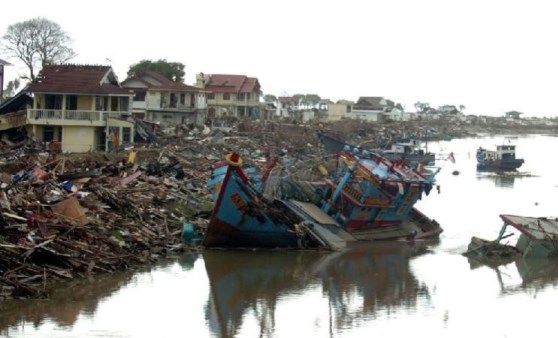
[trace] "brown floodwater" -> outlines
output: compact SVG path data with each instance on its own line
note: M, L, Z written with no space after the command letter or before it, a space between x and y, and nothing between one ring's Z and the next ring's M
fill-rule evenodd
M366 337L400 337L412 335L423 337L525 337L535 332L554 332L554 306L558 299L558 259L523 259L483 262L468 259L463 255L472 236L495 239L501 227L499 214L507 213L528 216L556 216L558 177L554 174L557 161L550 157L552 149L558 149L558 138L544 136L530 136L510 139L526 162L515 175L498 175L476 172L474 153L479 146L490 148L509 139L502 137L488 137L431 143L428 149L444 156L453 151L457 162L437 161L442 170L438 177L440 194L434 189L417 204L420 210L437 220L445 230L438 241L409 243L397 242L358 243L341 252L291 251L244 251L208 250L167 261L149 269L97 277L93 280L73 281L56 290L48 300L11 301L0 303L0 336L11 337ZM512 244L517 236L507 238Z

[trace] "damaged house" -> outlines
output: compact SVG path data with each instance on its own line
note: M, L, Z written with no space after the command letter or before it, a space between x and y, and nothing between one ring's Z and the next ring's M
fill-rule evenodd
M46 144L58 142L63 152L83 152L109 149L113 145L128 144L134 142L135 124L131 116L131 103L134 95L133 91L121 87L114 72L110 66L73 65L46 65L31 83L19 93L0 107L1 116L11 118L12 129L25 125L28 136ZM25 116L25 121L20 117Z
M164 126L170 126L180 124L194 124L198 125L203 123L207 108L205 92L201 89L168 79L159 73L154 71L147 71L122 81L122 86L128 88L133 89L135 93L133 104L133 116L150 121L157 122Z

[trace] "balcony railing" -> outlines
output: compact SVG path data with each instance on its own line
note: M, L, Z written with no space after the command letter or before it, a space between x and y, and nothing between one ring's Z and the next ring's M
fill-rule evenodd
M30 124L42 124L83 125L85 124L103 126L107 118L119 118L123 116L129 116L132 114L127 111L98 111L76 110L64 110L42 109L27 109L27 117Z

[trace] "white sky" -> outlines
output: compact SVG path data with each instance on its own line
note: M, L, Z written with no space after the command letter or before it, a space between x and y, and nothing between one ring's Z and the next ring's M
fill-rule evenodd
M558 4L551 0L384 0L345 0L341 1L277 0L128 1L118 0L75 1L65 0L28 0L24 2L4 1L0 4L0 35L4 35L8 26L40 15L58 23L74 40L73 48L79 56L71 62L85 64L111 64L120 80L124 80L129 66L143 59L157 60L161 58L186 64L186 84L193 84L196 73L242 74L259 78L264 94L287 95L313 93L332 100L345 99L356 101L359 96L382 96L405 105L407 110L414 111L414 102L428 102L433 107L446 104L466 105L465 114L486 115L500 115L511 110L523 112L525 116L554 117L558 114L555 91L558 78ZM0 52L0 57L16 65L5 70L8 81L26 70L17 60L8 58Z

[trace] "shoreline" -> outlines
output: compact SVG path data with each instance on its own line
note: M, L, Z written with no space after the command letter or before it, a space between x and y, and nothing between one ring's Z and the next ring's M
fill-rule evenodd
M55 154L46 151L26 155L23 148L14 150L14 159L4 160L0 168L0 181L2 185L0 200L0 264L0 300L24 298L46 298L56 282L82 278L93 278L97 275L151 266L164 258L200 249L182 243L182 229L186 222L202 228L207 222L212 209L211 195L205 185L210 174L210 164L221 160L230 149L240 150L245 162L257 163L268 149L280 149L293 164L289 170L297 179L311 179L322 178L316 166L324 161L314 130L319 130L342 136L346 142L372 140L378 144L397 137L417 135L426 128L438 132L438 140L493 135L558 135L556 128L496 128L455 126L422 122L374 124L351 121L343 123L313 123L309 124L255 123L243 121L235 126L236 131L225 133L215 131L204 139L188 134L166 136L163 148L138 148L117 153ZM136 151L134 161L130 160L130 151ZM61 203L65 208L57 208Z

